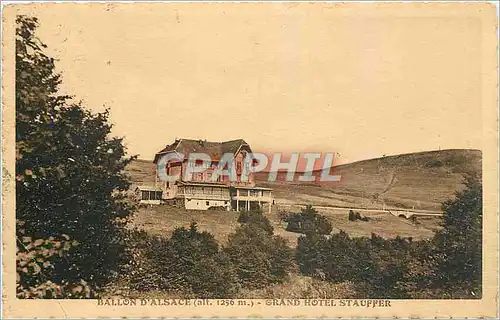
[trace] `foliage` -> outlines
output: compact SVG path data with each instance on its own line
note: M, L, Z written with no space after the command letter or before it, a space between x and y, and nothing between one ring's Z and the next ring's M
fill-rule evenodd
M442 225L443 229L437 233L432 240L415 241L398 237L391 239L384 239L374 234L369 238L351 238L343 231L328 238L313 231L299 238L296 257L301 273L336 283L350 281L357 284L358 298L481 298L482 204L482 187L479 179L469 176L465 183L465 190L458 192L455 199L445 202L443 206L445 214Z
M363 221L369 221L369 219L368 217L360 216L362 215L358 212L354 212L353 210L349 210L348 219L350 221L354 221L358 220Z
M242 224L235 233L229 236L228 244L224 250L235 269L237 273L237 281L240 286L250 288L260 288L272 283L279 283L284 281L293 266L293 250L287 246L286 240L278 236L273 236L272 231L272 227L268 219L259 211L248 212L240 216L239 220Z
M155 272L158 262L150 259L148 255L149 255L150 250L154 250L154 246L157 244L157 239L151 236L146 231L135 229L127 230L124 234L123 241L127 244L124 251L124 255L129 259L123 261L120 272L122 281L124 280L128 287L138 291L152 291L158 289L159 275Z
M310 204L306 208L302 209L300 213L292 213L287 216L285 220L288 224L286 228L287 231L304 233L305 234L312 232L315 232L321 234L330 234L332 231L332 226L330 221L325 217L317 213L317 212Z
M464 190L457 192L454 199L447 201L443 204L444 216L442 222L442 230L438 231L431 241L421 241L413 245L412 249L416 258L408 262L409 273L405 275L405 284L410 295L415 298L446 298L451 299L456 298L479 299L482 295L482 188L480 176L472 175L466 175L464 183Z
M18 15L16 35L16 217L22 224L23 235L17 227L17 238L29 237L50 246L46 241L55 241L65 235L79 244L64 252L63 259L49 259L52 267L43 269L38 273L32 272L24 273L21 282L21 287L41 284L41 279L61 285L87 283L94 289L106 283L116 269L124 246L118 244L122 228L133 208L126 203L124 193L129 185L122 171L131 159L125 158L125 151L121 139L108 137L112 126L108 122L109 112L91 113L78 103L72 103L69 96L58 94L58 87L61 82L61 75L55 72L54 61L43 53L45 46L35 35L37 19ZM18 242L18 252L31 254L32 246L27 250Z
M280 222L281 221L286 222L290 214L285 210L278 210L277 215L277 216Z
M61 239L57 239L53 237L46 239L33 239L27 235L17 239L16 263L17 279L16 289L18 298L89 298L93 296L90 288L83 279L78 283L66 283L58 284L54 283L50 280L52 272L59 260L66 258L67 253L79 244L75 240L71 241L67 235L63 234ZM20 232L20 234L24 234L23 221L17 220L16 225Z
M238 222L244 224L249 224L254 225L262 229L271 235L273 234L274 230L268 218L264 216L263 211L260 209L256 210L250 211L242 211L240 214L238 218Z
M313 233L300 237L298 241L297 260L301 271L305 274L336 283L348 281L356 283L361 290L359 298L373 297L380 298L400 298L405 297L405 293L396 285L404 272L409 244L407 240L399 238L386 240L373 234L371 238L362 237L358 238L351 238L342 230L340 233L331 235L329 239L323 236Z
M437 233L434 239L434 244L436 248L436 254L440 259L438 267L439 276L433 278L434 286L444 288L451 292L456 291L458 297L480 298L482 289L481 283L482 275L482 186L480 178L472 175L465 178L465 190L457 192L455 199L443 203L444 218L442 224L443 229Z
M233 285L235 276L227 257L224 252L219 251L218 244L211 233L198 231L196 223L192 223L188 229L183 227L175 229L170 239L149 236L142 232L136 230L132 236L136 239L136 248L134 256L136 262L131 267L132 271L131 284L136 290L143 291L160 290L174 292L181 292L185 295L191 295L198 298L222 298L231 296L238 288Z

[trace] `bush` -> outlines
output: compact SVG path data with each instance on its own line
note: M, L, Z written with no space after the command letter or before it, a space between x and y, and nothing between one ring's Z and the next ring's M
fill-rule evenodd
M272 283L279 283L284 281L293 264L293 250L286 245L286 241L280 237L276 236L272 236L265 230L255 225L245 224L237 229L236 233L230 235L228 245L224 250L227 254L237 273L238 284L247 288L260 288Z
M431 241L421 241L413 243L411 249L412 259L407 262L407 271L401 284L403 285L410 296L415 298L480 299L482 295L482 189L480 177L474 176L465 176L465 189L457 193L454 199L447 201L443 204L444 216L442 222L442 230L438 231Z
M458 193L455 199L444 203L443 229L431 240L414 241L398 237L386 240L374 234L369 238L364 237L351 239L344 231L329 238L312 232L298 239L296 259L302 273L336 283L349 281L357 284L358 298L481 298L482 226L482 187L479 179L466 178L466 189Z
M327 218L323 216L318 214L317 212L312 206L308 205L305 209L301 209L301 213L292 213L287 216L286 221L288 224L286 228L287 231L302 233L306 234L313 232L321 234L330 234L333 229L331 223Z
M197 231L196 223L192 223L189 228L176 228L169 239L158 237L151 237L144 232L135 230L130 232L129 237L130 242L128 255L134 257L124 270L129 270L130 277L129 282L134 290L145 292L158 290L175 294L182 297L201 298L232 298L242 287L251 288L260 288L268 284L284 282L293 266L293 249L288 247L285 240L272 234L272 227L268 219L260 212L243 212L239 219L242 223L235 233L230 235L228 244L224 249L220 250L217 242L211 233Z
M272 235L274 230L268 218L264 216L264 215L261 209L257 209L259 210L249 211L242 211L239 216L238 218L238 222L244 224L249 224L254 225L264 230L269 234Z
M227 209L226 207L222 206L210 206L208 209L208 210L213 211L226 211Z
M396 285L404 273L408 245L407 240L399 238L391 240L386 240L373 234L371 238L361 237L352 239L342 230L339 234L334 234L328 239L324 236L313 233L299 237L296 258L302 273L321 279L337 283L348 281L356 283L360 292L359 298L398 298L405 297L404 291Z
M255 212L245 212L241 214L239 220L242 224L235 233L230 235L228 243L224 250L232 264L237 274L237 281L240 286L248 288L261 288L272 283L280 283L284 281L293 266L293 250L287 246L286 240L278 236L272 236L272 227L269 221L260 211Z
M155 262L156 268L155 272L159 275L157 287L161 290L174 291L190 291L198 298L219 298L228 297L237 289L230 284L236 282L227 258L224 253L219 252L218 244L213 235L207 232L199 232L195 223L191 223L189 230L183 227L175 229L170 239L166 240L159 238L155 239L148 253L149 258Z
M129 258L122 264L120 273L130 288L139 291L153 291L158 290L161 276L157 271L158 261L151 259L151 253L155 250L162 250L162 248L157 247L161 239L151 236L146 232L138 229L128 230L123 240L127 243L125 255Z
M278 219L281 221L285 222L287 221L289 217L289 213L283 210L279 210L277 214Z
M183 227L175 229L170 239L153 237L142 231L134 230L130 232L129 237L130 244L129 253L133 258L124 270L128 276L128 282L132 289L142 292L149 292L157 290L177 294L182 297L203 298L230 298L238 291L235 278L235 273L225 253L219 250L219 246L213 235L207 232L198 232L196 223L192 222L188 229Z
M425 164L425 166L430 168L441 167L443 166L443 163L441 161L437 160L432 160L434 161L430 161Z
M354 221L358 220L363 221L369 221L369 218L362 216L361 215L359 212L354 212L353 210L349 210L349 214L348 217L349 221Z

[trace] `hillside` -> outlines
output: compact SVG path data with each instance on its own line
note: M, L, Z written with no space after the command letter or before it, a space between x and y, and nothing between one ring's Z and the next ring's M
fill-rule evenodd
M341 182L335 183L284 183L284 174L280 174L277 182L266 182L267 174L262 173L257 178L260 184L274 189L274 197L283 203L293 202L326 205L374 207L391 207L439 210L442 202L452 197L455 191L461 189L463 176L467 172L481 173L481 150L464 150L458 149L412 153L361 161L334 167L331 173L341 175ZM314 172L314 176L319 176L321 172Z
M144 160L138 159L139 160L134 160L126 167L125 171L127 175L128 175L133 186L138 185L153 185L155 181L155 166L153 162L148 160Z
M462 187L462 177L465 172L481 172L481 152L476 150L443 150L400 155L362 161L334 167L333 172L342 176L342 182L333 184L294 184L281 182L271 183L262 180L267 177L261 174L257 176L258 185L272 187L275 201L272 214L267 216L275 228L275 232L286 239L293 247L299 234L285 231L283 223L279 219L279 210L297 211L301 208L293 204L306 203L315 205L375 208L390 207L399 207L432 210L440 210L442 202L454 196L454 192ZM155 235L169 235L176 227L187 226L192 221L197 221L200 230L212 232L221 243L226 242L228 234L233 233L237 225L237 214L220 211L189 211L168 206L141 207L134 216L133 225ZM335 231L344 230L352 236L369 236L372 232L384 237L399 235L416 239L430 238L438 227L439 217L419 217L417 223L381 212L365 212L364 215L371 218L370 222L349 222L347 218L348 209L318 208L319 212L327 217L333 224ZM154 185L155 167L151 161L137 160L130 163L126 171L134 185Z

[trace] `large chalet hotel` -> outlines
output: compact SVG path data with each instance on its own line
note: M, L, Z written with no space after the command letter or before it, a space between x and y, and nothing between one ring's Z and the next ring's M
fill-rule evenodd
M220 142L211 142L203 140L177 139L156 154L154 160L156 167L156 182L154 187L141 186L137 188L140 204L158 204L165 203L193 210L206 210L215 209L228 211L233 210L237 211L261 208L270 212L272 201L271 189L256 186L253 173L248 174L248 179L242 179L242 169L247 156L252 152L250 146L242 139ZM190 181L183 180L188 163L187 159L191 153L203 153L209 155L211 159L211 165L203 172L195 173ZM214 183L211 175L217 167L222 156L228 153L233 154L236 174L236 179L231 179L227 176L219 176ZM158 163L161 157L169 153L176 153L184 155L184 160L168 161L165 170L167 175L180 175L180 179L174 182L165 182L159 180Z

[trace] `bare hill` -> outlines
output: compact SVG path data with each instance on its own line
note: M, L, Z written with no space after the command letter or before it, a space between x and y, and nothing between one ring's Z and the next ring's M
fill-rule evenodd
M126 173L129 177L133 185L153 185L155 181L155 164L149 160L144 160L138 159L132 161L125 169Z
M341 182L335 183L284 183L284 173L279 173L278 182L271 183L266 181L268 175L263 173L258 176L261 184L274 188L274 196L284 202L294 202L313 203L319 205L337 205L369 207L378 207L383 206L435 210L439 210L442 202L453 197L455 192L461 188L464 174L481 172L482 156L480 150L473 150L453 149L405 154L366 160L334 167L331 173L341 175ZM312 175L319 176L320 172L315 171Z

